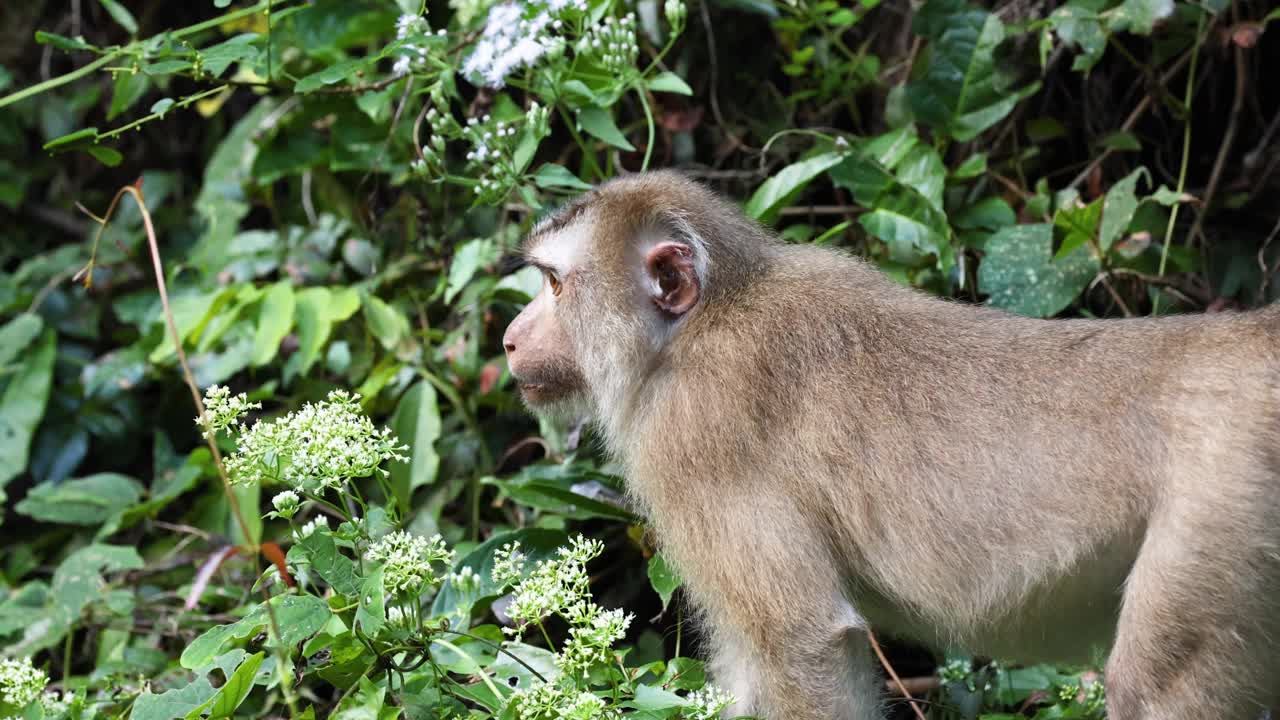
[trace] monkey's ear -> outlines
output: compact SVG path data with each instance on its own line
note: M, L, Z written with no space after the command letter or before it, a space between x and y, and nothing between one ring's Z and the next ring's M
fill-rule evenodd
M650 282L650 294L656 306L665 313L678 317L692 309L700 299L700 285L695 266L694 251L689 245L673 241L665 241L654 246L647 253L645 263L645 273Z

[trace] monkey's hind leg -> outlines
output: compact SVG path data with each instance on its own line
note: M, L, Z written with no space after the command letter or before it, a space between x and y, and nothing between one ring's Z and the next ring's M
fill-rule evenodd
M1221 478L1218 491L1193 495L1177 494L1153 515L1139 555L1127 581L1115 640L1106 669L1107 715L1114 720L1257 720L1266 706L1277 699L1277 615L1275 591L1280 575L1280 555L1271 539L1276 532L1275 517L1268 509L1276 499L1256 497L1235 478ZM1245 488L1233 497L1226 487Z

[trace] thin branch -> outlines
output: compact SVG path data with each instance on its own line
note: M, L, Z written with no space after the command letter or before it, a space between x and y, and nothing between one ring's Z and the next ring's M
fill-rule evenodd
M887 659L874 634L868 629L867 634L871 647L903 698L905 698L919 720L928 720L910 692Z

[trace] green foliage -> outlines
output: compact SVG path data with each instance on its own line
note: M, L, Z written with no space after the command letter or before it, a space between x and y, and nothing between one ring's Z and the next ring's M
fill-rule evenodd
M878 2L722 0L688 6L681 0L233 1L187 4L102 0L64 6L16 4L0 67L0 213L7 231L0 258L0 644L37 695L0 712L32 718L406 717L708 717L723 701L684 642L678 573L651 546L590 430L530 420L516 397L501 348L502 328L541 286L537 270L517 267L519 238L541 215L605 178L650 167L681 166L723 190L789 241L841 246L922 291L1035 316L1116 316L1259 304L1274 298L1276 146L1267 115L1280 99L1266 82L1231 83L1239 67L1261 68L1275 53L1274 11L1262 4L1155 0L1066 0L1042 17L1013 6L930 0L908 10ZM1088 669L981 666L964 657L943 667L931 717L1098 717L1102 689ZM207 399L207 448L178 362L181 348L199 387L227 386ZM154 281L147 222L154 230L178 341L175 345ZM137 185L150 219L128 198L111 203L123 185Z

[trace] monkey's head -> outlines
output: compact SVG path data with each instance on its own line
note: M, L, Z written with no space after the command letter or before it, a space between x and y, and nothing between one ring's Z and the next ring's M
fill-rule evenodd
M595 415L617 412L661 363L662 353L679 335L681 329L724 292L727 278L715 270L717 255L742 250L725 244L721 238L733 236L735 247L760 231L700 185L673 173L664 172L630 176L599 186L534 226L522 249L528 262L542 271L544 280L539 293L512 322L503 337L509 365L527 405L537 412L574 412Z

